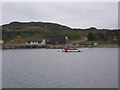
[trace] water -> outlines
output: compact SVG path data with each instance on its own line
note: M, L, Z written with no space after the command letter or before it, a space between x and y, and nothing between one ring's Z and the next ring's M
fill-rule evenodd
M76 52L69 53L61 52L57 52L57 49L38 49L10 50L3 50L3 74L2 79L3 79L2 83L2 87L5 88L117 88L118 86L118 49L116 48L84 48L83 52Z

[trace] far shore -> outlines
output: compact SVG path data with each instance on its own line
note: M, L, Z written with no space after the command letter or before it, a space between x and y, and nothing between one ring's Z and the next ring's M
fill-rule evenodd
M34 45L20 44L2 44L4 45L0 45L0 49L33 49L40 48L53 49L58 49L69 48L67 47L72 48L118 48L119 47L118 44L105 44L91 45L75 45L67 44L63 44L49 45L45 44L47 45Z

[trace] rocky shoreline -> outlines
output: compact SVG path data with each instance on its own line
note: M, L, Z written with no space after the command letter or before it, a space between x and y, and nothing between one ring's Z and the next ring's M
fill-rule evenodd
M105 44L91 45L77 45L65 44L51 45L33 45L19 44L4 44L1 46L0 44L0 49L33 49L40 48L53 49L62 49L67 47L78 48L118 48L119 47L118 44Z

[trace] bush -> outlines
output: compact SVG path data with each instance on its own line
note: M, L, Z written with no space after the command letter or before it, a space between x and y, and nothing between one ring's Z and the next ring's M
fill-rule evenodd
M96 40L96 36L94 32L89 32L88 36L88 40L92 41L95 40Z
M89 32L88 35L88 39L89 41L102 40L106 40L106 33L102 31L95 31L93 32Z

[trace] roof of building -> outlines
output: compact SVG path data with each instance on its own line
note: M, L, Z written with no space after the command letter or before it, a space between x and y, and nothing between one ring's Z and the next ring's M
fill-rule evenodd
M43 40L43 38L29 38L25 41L29 42L33 41L37 41L42 42Z

